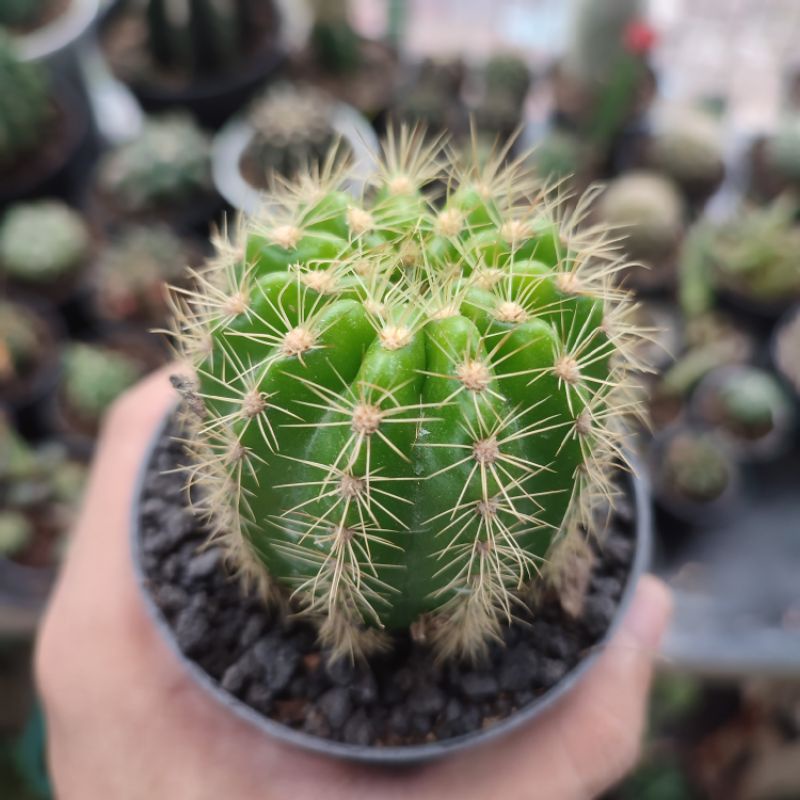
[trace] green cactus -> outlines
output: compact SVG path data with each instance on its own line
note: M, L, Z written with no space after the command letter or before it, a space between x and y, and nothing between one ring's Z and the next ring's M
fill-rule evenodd
M337 74L352 72L361 65L361 37L355 32L348 19L346 0L312 0L314 21L311 37L311 46L317 62L326 69Z
M11 28L25 28L31 25L41 18L49 4L49 0L4 0L0 5L0 26Z
M672 493L696 503L710 503L720 498L728 487L732 478L733 467L729 456L712 434L692 431L685 431L675 435L669 441L662 456L661 468L664 481Z
M788 184L800 185L800 114L792 114L783 118L774 134L766 140L765 151L765 161L768 168L776 175Z
M800 260L796 257L800 247L800 228L794 223L795 204L783 196L764 208L749 207L732 217L730 221L715 228L708 247L709 267L713 283L758 301L782 303L791 298L800 295Z
M243 156L242 167L249 181L260 188L268 188L274 174L284 177L291 177L324 159L337 138L332 122L334 107L332 99L325 93L311 86L284 83L273 87L261 98L254 103L249 114L249 120L254 130L254 134Z
M20 159L38 148L47 134L53 111L52 101L48 76L44 66L35 62L22 62L17 56L12 39L0 29L0 95L3 99L0 109L0 170L8 168Z
M464 66L461 60L428 58L422 63L412 84L401 89L394 105L393 114L397 120L413 125L424 126L431 134L438 135L445 133L456 136L466 129L466 112L461 96L464 73Z
M531 166L544 181L549 184L554 183L578 174L584 166L585 153L583 145L579 137L572 133L555 128L547 132L543 138L537 142L530 156Z
M720 384L714 387L711 412L716 422L738 437L750 440L762 438L773 431L778 422L791 416L791 404L781 384L772 374L754 367L742 367L722 378Z
M639 335L629 322L630 300L610 283L619 258L599 230L579 230L576 217L542 199L536 178L496 158L483 167L458 167L420 132L402 129L388 137L371 192L359 202L342 192L342 174L321 182L308 177L275 194L260 216L244 220L235 241L222 247L201 278L201 294L188 297L175 321L177 342L195 374L174 379L186 399L189 441L198 457L190 481L206 488L198 502L245 577L256 581L266 595L286 588L301 611L319 625L321 640L338 655L366 653L384 644L383 632L423 624L440 657L478 655L512 613L525 587L535 580L562 525L590 519L593 502L608 495L625 415L635 408L627 365ZM447 187L442 204L435 207L421 189L433 185Z
M35 314L23 305L0 298L0 387L3 383L14 381L28 374L37 364L41 355L41 324Z
M724 175L724 164L720 126L710 114L697 110L687 110L670 116L652 138L649 149L649 163L652 168L662 172L685 189L709 192L714 190Z
M133 213L151 212L161 207L194 201L198 196L207 196L212 189L210 169L210 138L188 115L177 112L149 118L137 138L109 153L101 160L98 177L99 188L124 210Z
M0 557L11 558L20 554L28 546L34 535L33 527L27 517L20 513L14 511L0 510Z
M90 233L80 214L61 201L55 200L38 200L12 206L0 223L0 270L10 278L26 284L45 287L50 282L75 276L78 272L86 267L91 248Z
M506 93L518 106L523 103L531 85L531 76L529 68L525 61L518 56L506 53L500 53L491 57L486 64L484 74L487 93Z
M64 372L62 378L62 394L67 406L83 420L93 423L98 422L111 403L140 377L143 371L139 363L127 356L104 347L78 343L69 345L64 355Z
M271 17L275 26L274 13L269 0L146 0L147 42L150 53L155 63L165 70L187 76L217 76L221 73L232 71L252 45L255 37L263 29L265 12Z
M35 454L28 444L19 435L9 422L6 416L0 412L0 487L3 491L3 500L5 501L5 493L10 485L27 480L36 474L37 464Z
M163 319L166 309L165 283L178 283L183 274L187 259L187 249L181 239L166 228L155 226L132 226L124 230L107 246L98 259L96 273L97 309L102 316L115 319L138 319L156 321Z
M625 238L624 246L630 258L654 264L675 253L682 237L685 221L685 210L683 200L673 183L656 173L642 171L629 173L611 182L598 207L598 216L602 222L618 230Z

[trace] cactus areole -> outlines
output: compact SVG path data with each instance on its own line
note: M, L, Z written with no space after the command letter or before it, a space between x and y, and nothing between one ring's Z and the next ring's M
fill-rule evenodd
M594 502L611 494L613 470L619 465L623 419L637 407L628 374L637 339L628 298L613 282L623 265L603 233L578 228L586 203L566 215L517 164L472 167L416 133L403 130L388 137L372 185L359 200L341 191L345 173L325 167L274 193L263 214L241 220L233 236L217 242L217 256L196 277L196 289L174 294L176 339L194 374L174 380L184 395L193 500L208 515L234 566L268 598L283 596L318 625L321 642L338 655L361 656L385 646L393 629L423 630L440 657L478 656L549 571L548 554L570 526L589 523ZM427 197L425 186L448 186L443 197Z

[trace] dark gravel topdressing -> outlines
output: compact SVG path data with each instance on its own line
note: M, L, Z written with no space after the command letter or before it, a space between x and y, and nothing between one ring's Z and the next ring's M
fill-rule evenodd
M238 584L228 577L218 548L200 549L208 532L187 508L182 473L165 473L186 461L180 445L164 436L155 449L144 480L140 512L142 566L148 588L174 634L180 650L226 690L260 713L308 734L358 745L407 745L442 740L488 727L529 703L560 680L605 634L618 606L634 554L634 524L628 503L621 503L595 564L582 615L576 620L565 613L556 598L545 600L534 615L506 629L504 646L492 645L488 662L480 666L464 664L435 665L429 650L405 635L397 636L393 652L356 667L341 661L329 665L309 625L282 617L265 609L255 597L243 597Z

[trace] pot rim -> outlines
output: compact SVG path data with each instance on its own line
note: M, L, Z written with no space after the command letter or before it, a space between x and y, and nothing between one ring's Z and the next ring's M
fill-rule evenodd
M242 156L254 134L254 128L243 114L237 114L223 126L213 139L211 154L212 179L217 191L236 211L254 215L265 205L266 192L251 185L242 175L239 164ZM365 118L353 107L337 100L332 106L331 127L351 148L353 155L353 165L348 174L347 187L352 194L359 195L374 169L374 154L378 152L378 142L376 134Z
M47 24L27 34L13 37L25 61L47 60L52 58L71 46L85 35L97 19L99 12L99 0L71 0L63 12Z
M596 662L619 627L632 601L639 579L651 563L652 539L652 511L649 496L649 484L644 469L633 454L629 454L631 469L627 471L626 484L635 509L635 550L629 573L613 618L605 634L561 680L529 704L488 728L440 741L408 746L363 746L330 740L291 728L259 713L234 696L228 693L197 664L181 652L171 629L148 590L148 582L142 567L142 548L139 523L140 500L153 454L174 413L173 408L165 416L149 443L136 478L130 513L130 544L136 581L148 615L174 655L201 688L240 719L265 734L309 752L353 762L389 766L412 765L428 762L502 738L541 716L572 690Z

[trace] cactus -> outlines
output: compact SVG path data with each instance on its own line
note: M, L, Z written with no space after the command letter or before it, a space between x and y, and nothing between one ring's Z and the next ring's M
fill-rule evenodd
M696 503L710 503L720 498L729 486L733 472L732 464L729 456L712 434L683 431L670 438L663 454L661 467L663 480L673 494Z
M196 499L245 579L254 580L266 597L286 594L319 628L321 640L337 656L366 654L386 644L385 631L424 630L441 658L478 656L511 616L526 587L535 582L561 529L580 519L589 524L594 503L612 492L612 466L620 452L623 417L636 408L627 367L639 335L629 322L629 295L610 284L620 259L601 231L578 229L585 207L571 214L543 200L536 180L516 164L500 168L500 155L482 167L450 162L422 131L403 128L388 136L371 192L358 201L342 192L345 173L304 178L275 193L259 217L244 219L232 242L219 241L217 256L197 278L200 289L176 295L175 335L181 354L194 370L173 380L185 398L186 438L196 456L189 482L204 489ZM441 205L433 206L422 187L447 187Z
M14 511L0 510L0 557L11 558L20 554L28 545L33 538L34 532L32 524L23 514Z
M501 53L491 57L486 64L484 74L487 93L501 92L508 94L519 106L523 103L531 85L531 75L527 64L523 59L513 54Z
M33 370L41 355L41 325L36 315L24 306L8 300L0 299L0 385L19 379Z
M546 183L551 184L575 176L580 172L584 165L585 152L581 141L575 134L558 129L552 129L537 143L531 153L530 160L532 168Z
M709 269L714 284L734 291L759 302L782 303L800 294L800 260L796 257L800 246L800 228L794 223L795 205L786 198L780 197L770 205L762 208L746 208L713 231L708 249Z
M603 223L617 229L625 238L624 246L630 258L654 265L676 252L684 230L685 210L683 200L673 184L658 174L643 171L629 173L611 182L598 207L598 216Z
M766 141L764 154L766 167L783 181L789 184L797 186L800 182L800 114L792 114L783 118L774 134Z
M49 0L4 0L0 5L0 26L11 28L27 28L33 24L42 17L49 3Z
M138 213L154 211L161 207L195 200L198 195L205 196L212 190L210 167L210 140L208 135L196 125L189 115L181 113L170 113L148 119L138 137L108 154L101 160L98 177L98 187L126 212Z
M81 216L62 201L54 200L39 200L31 202L18 204L10 208L0 223L0 268L9 278L31 285L44 287L51 282L73 277L86 266L90 254L91 242L89 231Z
M0 95L3 99L0 109L0 170L7 169L21 158L36 150L46 136L53 112L53 108L47 72L41 64L33 62L22 62L16 54L12 39L0 29Z
M459 60L440 60L428 58L421 65L413 83L409 86L403 88L395 102L394 115L398 120L413 125L420 125L433 134L448 133L452 136L459 135L466 127L466 113L461 94L464 77L464 64Z
M245 53L250 50L257 36L265 31L265 14L268 21L267 26L276 27L274 11L269 0L146 0L147 44L153 61L164 70L182 75L195 77L209 75L216 78L220 73L232 71Z
M650 166L666 175L687 191L709 194L718 186L724 174L724 164L720 129L718 123L707 113L697 110L691 111L687 110L669 117L653 137L650 144L648 158Z
M283 177L290 177L323 160L337 137L332 125L333 102L329 96L314 87L286 83L272 87L265 95L254 103L249 115L254 134L243 156L242 169L252 184L267 189L275 173Z
M742 367L721 377L718 384L710 388L712 396L708 398L708 412L711 419L729 433L740 439L751 441L763 438L773 432L779 424L784 424L792 415L791 403L778 380L769 373L754 367Z
M166 310L166 297L165 284L179 280L185 268L187 256L186 248L180 238L163 227L134 226L126 229L111 242L98 258L96 274L97 307L100 314L116 319L141 319L155 321L161 320Z
M0 496L5 505L8 487L14 483L21 482L28 479L36 473L37 465L35 454L27 443L19 435L9 422L6 416L0 411Z
M312 4L314 16L314 21L311 37L312 50L318 63L327 70L339 74L354 72L361 64L361 39L352 27L348 19L346 0L313 0Z
M81 419L94 424L98 422L111 403L140 377L143 371L137 362L125 355L100 346L75 343L69 346L64 355L64 373L62 377L62 396L69 409Z

